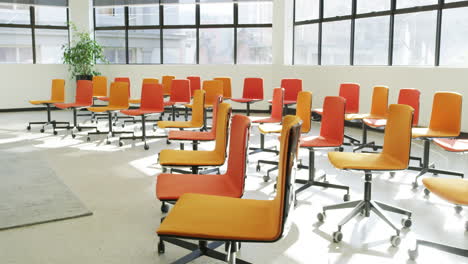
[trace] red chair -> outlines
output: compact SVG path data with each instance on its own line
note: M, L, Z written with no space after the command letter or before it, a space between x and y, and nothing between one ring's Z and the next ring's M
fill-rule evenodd
M233 116L230 131L230 139L229 150L226 173L221 175L217 174L209 174L201 176L197 174L169 174L165 173L157 175L156 194L157 198L162 202L161 211L168 212L166 202L173 203L184 193L198 193L241 198L244 191L244 183L246 175L247 161L247 153L249 138L250 121L247 117L240 115Z
M275 88L273 91L272 107L271 116L267 118L262 118L258 119L256 118L252 118L253 123L261 124L268 123L272 124L276 123L278 124L282 122L283 111L284 89L282 88ZM255 154L261 152L270 152L278 154L278 151L273 149L265 148L265 135L262 133L260 133L260 147L254 147L248 148L253 151L248 154Z
M191 98L190 81L188 80L181 80L174 79L172 82L171 88L170 97L169 101L164 102L164 106L171 106L172 110L172 121L175 121L176 111L176 104L186 104L190 103ZM186 107L185 109L185 119L187 122L188 116L188 112Z
M90 127L80 126L77 122L77 110L80 109L90 107L93 105L93 82L88 80L77 80L77 85L75 97L75 103L58 103L54 104L57 108L64 109L73 109L73 125L79 132L84 128L96 128L94 127ZM74 139L76 136L72 130L71 134Z
M190 81L190 84L191 96L193 96L195 91L201 89L201 78L198 76L190 76L186 78Z
M297 103L297 97L299 92L302 91L302 80L300 79L282 79L281 82L281 88L284 88L284 99L283 103L285 108L285 114L287 114L288 110L288 106ZM269 100L269 103L272 103L272 100Z
M147 144L146 139L153 138L164 138L167 136L146 136L146 116L150 115L159 114L164 111L163 100L163 88L161 84L143 84L141 96L141 103L139 109L124 110L120 111L123 114L131 116L141 116L142 128L142 136L135 136L135 132L129 132L134 134L130 137L119 137L119 146L123 146L122 140L127 139L142 139L144 142L144 149L148 151L149 147Z
M315 180L316 175L315 160L315 151L318 149L332 149L339 148L341 152L344 139L344 120L346 100L342 97L332 96L326 96L324 102L324 106L323 106L321 127L319 136L302 137L300 141L300 148L305 148L309 150L309 165L305 166L301 164L297 165L299 169L309 169L309 176L307 180L300 179L296 179L295 183L303 184L300 188L296 190L296 194L297 194L312 186L319 186L327 188L341 189L347 191L344 197L344 201L349 201L350 198L349 193L349 187L335 184L331 184L326 181L326 175L324 174L320 176L325 181L321 182Z
M250 104L261 101L264 99L263 87L263 79L261 78L245 78L244 81L243 93L242 98L233 99L231 98L232 101L240 103L245 103L247 108L246 113L248 117L250 114Z

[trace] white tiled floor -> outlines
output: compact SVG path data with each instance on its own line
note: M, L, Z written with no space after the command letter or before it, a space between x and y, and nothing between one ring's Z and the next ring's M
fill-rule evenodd
M176 148L178 144L166 145L165 140L150 141L150 150L144 151L141 143L126 142L126 146L118 147L116 141L106 146L104 137L94 136L88 144L83 132L73 140L65 130L54 136L48 131L42 135L36 126L29 132L25 130L27 121L40 120L46 116L44 112L0 113L0 149L12 153L32 153L45 158L52 169L93 212L93 216L4 231L0 231L0 263L169 263L188 252L167 243L165 255L158 256L156 249L157 237L155 233L161 217L159 201L155 199L154 191L156 176L161 171L157 163L157 152L166 147ZM343 191L313 187L299 195L299 203L292 218L293 222L288 234L279 242L270 244L243 244L239 257L254 263L414 263L408 259L407 251L413 244L415 236L468 248L468 233L464 231L464 221L468 220L466 210L457 216L453 206L432 195L428 198L423 197L423 188L412 190L411 185L415 172L401 171L392 179L387 173L375 174L373 185L373 198L414 211L412 229L401 232L403 240L399 248L391 247L389 237L395 233L374 216L352 220L343 228L344 238L340 244L331 243L331 233L336 230L336 224L347 214L348 210L330 211L324 224L319 224L315 218L322 206L342 202ZM316 168L327 171L329 182L343 184L351 186L351 199L361 199L363 188L363 174L355 172L343 172L332 168L326 158L326 153L317 153ZM245 197L263 199L273 197L273 182L264 183L262 179L263 171L257 174L255 167L257 158L274 157L270 154L256 154L250 158ZM441 168L468 171L468 157L445 152L436 146L432 146L431 158ZM424 247L420 251L419 263L467 263L467 259ZM53 111L53 117L58 120L71 119L71 112ZM414 142L413 153L418 155L423 151L420 142ZM369 137L381 143L382 133L369 132ZM251 146L258 143L258 132L254 126ZM360 129L347 128L347 133L360 137ZM219 263L206 258L201 258L194 263ZM312 135L318 133L319 123L313 123ZM306 164L308 154L304 149L300 154ZM298 173L297 178L307 177L307 171L303 170ZM268 138L267 144L275 144L276 138ZM400 220L401 216L393 215L395 220ZM210 143L203 148L211 148Z

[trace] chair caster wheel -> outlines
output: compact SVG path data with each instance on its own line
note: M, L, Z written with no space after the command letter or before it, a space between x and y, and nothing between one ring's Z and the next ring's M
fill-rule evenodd
M321 213L318 213L317 216L318 221L323 223L326 218L326 216L325 212Z
M31 130L31 126L27 126L27 128L26 128L28 131Z
M114 126L115 126L118 124L116 123L111 124Z
M125 128L125 123L124 123L120 126L123 128Z
M430 195L430 191L426 188L425 187L424 192L425 196L429 196Z
M419 254L419 253L417 249L413 250L409 249L408 252L409 258L414 261L415 260L416 260Z
M166 213L169 211L169 206L165 203L164 202L161 206L161 212Z
M100 130L96 130L97 133L100 133Z
M378 150L378 147L373 147L373 150L376 151Z
M268 182L270 179L270 177L268 176L263 176L263 180L264 182Z
M119 143L119 147L122 147L123 146L123 142L121 141L119 141L118 145Z
M148 150L149 148L149 146L145 144L144 147L145 150Z
M465 231L467 231L468 233L468 221L466 221L465 224Z
M106 142L107 145L110 145L111 143L108 139Z
M71 135L73 139L77 137L75 136L77 135L73 134Z
M350 201L350 195L349 194L345 194L343 198L343 199L345 202Z
M91 141L90 137L87 137L87 142L90 142Z
M460 205L456 205L458 206L455 206L455 210L457 214L461 214L460 213L463 209Z
M341 146L338 150L339 152L343 152L344 150L343 146L342 148Z
M412 225L412 220L410 218L404 219L404 217L401 221L403 228L410 228Z
M395 172L390 172L390 178L394 178L396 174Z
M390 241L392 246L394 247L398 247L400 245L401 241L401 239L399 235L394 235L396 236L391 236Z
M343 235L340 231L337 231L332 234L333 240L334 243L338 243L342 241Z
M82 130L82 129L78 127L77 129L80 133Z
M412 183L412 185L413 189L417 189L419 185L418 184L416 181Z
M172 143L168 140L166 140L166 144L169 145Z
M53 131L53 134L56 135L59 133L57 131Z
M158 243L158 254L161 254L165 253L165 244L161 241L159 242Z
M43 128L39 130L41 131L39 132L44 133L45 130Z
M260 164L259 163L256 167L256 172L260 172L261 168Z

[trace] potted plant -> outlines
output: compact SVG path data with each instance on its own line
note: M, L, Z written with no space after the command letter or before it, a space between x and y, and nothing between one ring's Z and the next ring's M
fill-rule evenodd
M82 31L78 31L77 27L73 24L70 24L73 34L73 39L71 45L62 45L63 55L63 63L69 65L69 71L72 77L76 77L76 80L92 80L92 77L101 74L95 70L95 64L96 60L100 60L105 63L108 63L103 53L103 48L96 41L92 39L89 32Z

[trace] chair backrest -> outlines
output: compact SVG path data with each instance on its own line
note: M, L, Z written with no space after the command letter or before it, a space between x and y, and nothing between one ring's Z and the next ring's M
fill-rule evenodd
M360 89L360 85L355 83L342 83L340 86L339 92L339 96L343 97L346 101L346 114L359 113L359 103Z
M142 85L147 84L159 84L159 80L154 78L144 78L142 84Z
M65 80L63 79L54 79L52 80L51 95L51 100L55 101L64 102L65 98Z
M112 82L110 88L109 102L108 107L114 107L118 108L127 109L129 106L129 94L128 83L124 82Z
M283 114L283 109L284 93L284 89L282 88L275 88L273 91L272 105L271 116L272 118L276 118L281 119Z
M107 95L107 77L103 76L93 76L92 82L93 84L93 96L98 97L106 97Z
M77 85L75 99L75 103L78 104L87 106L91 106L93 103L93 82L89 80L79 80L78 82L77 80Z
M295 193L294 186L294 178L292 168L296 159L298 145L298 141L300 137L301 122L298 117L288 115L283 120L282 130L280 138L280 149L276 196L272 202L274 207L272 212L271 221L268 225L277 229L273 232L274 234L271 239L272 242L280 239L284 234L285 227L289 221L288 218L294 208Z
M162 80L163 90L164 95L170 95L171 92L172 80L175 79L175 76L162 76Z
M244 78L243 96L241 97L249 99L263 100L264 98L263 83L263 79L261 78Z
M123 82L128 84L127 89L128 87L128 91L129 99L131 94L130 86L131 88L130 79L127 77L116 77L114 80L114 82Z
M381 117L387 116L388 112L388 99L389 91L388 87L382 86L375 86L373 90L372 100L370 114L378 116L383 116Z
M215 101L214 105L213 103L212 116L212 128L208 133L212 134L215 138L216 135L217 123L217 115L219 110L219 106L223 101L223 97L219 95Z
M438 131L442 131L448 133L446 134L459 135L461 128L462 102L462 95L458 93L454 92L436 92L434 96L432 108L431 118L429 128Z
M393 104L389 106L389 111L384 137L384 141L382 153L383 155L387 155L391 157L393 162L397 161L401 167L399 169L405 169L408 167L410 158L412 128L413 108L407 105L399 104Z
M344 139L344 121L346 105L346 101L343 97L339 96L327 96L324 100L322 118L320 132L320 136L321 136L329 140L334 140L341 145Z
M285 79L281 80L281 88L285 88L284 100L296 101L298 93L303 90L302 89L302 80L300 79Z
M163 94L163 89L161 84L148 83L142 85L141 99L140 110L142 110L160 112L164 111Z
M205 91L201 90L196 90L194 96L192 106L192 117L191 122L192 126L197 127L202 127L204 123L204 119L205 109L204 107L205 103Z
M246 172L247 168L247 156L251 122L247 116L243 115L234 115L232 118L230 131L229 148L227 168L226 175L229 175L229 180L238 192L238 197L242 196L244 192Z
M215 143L215 148L214 150L218 155L226 157L226 153L227 145L229 134L228 132L231 113L232 110L230 104L226 103L221 103L218 110L217 117L217 123Z
M223 82L223 98L228 99L232 98L232 91L231 78L227 77L216 77L218 78L213 78L213 80L218 80Z
M208 105L213 105L218 95L224 96L223 95L223 82L218 80L207 80L203 82L203 89L206 93L205 98L205 104Z
M419 118L420 98L420 92L418 89L404 88L405 89L400 89L399 94L398 100L398 104L403 104L411 106L414 110L413 119L413 126L417 126L418 124Z
M190 76L186 78L190 81L191 96L192 94L192 97L195 91L196 90L200 90L201 88L201 78L198 76Z
M171 88L170 101L180 103L190 103L191 97L190 85L190 81L188 80L181 80L174 79L172 82Z
M311 127L311 119L312 97L312 93L308 91L302 91L298 93L296 111L296 115L300 118L302 122L301 133L307 133L310 131Z

